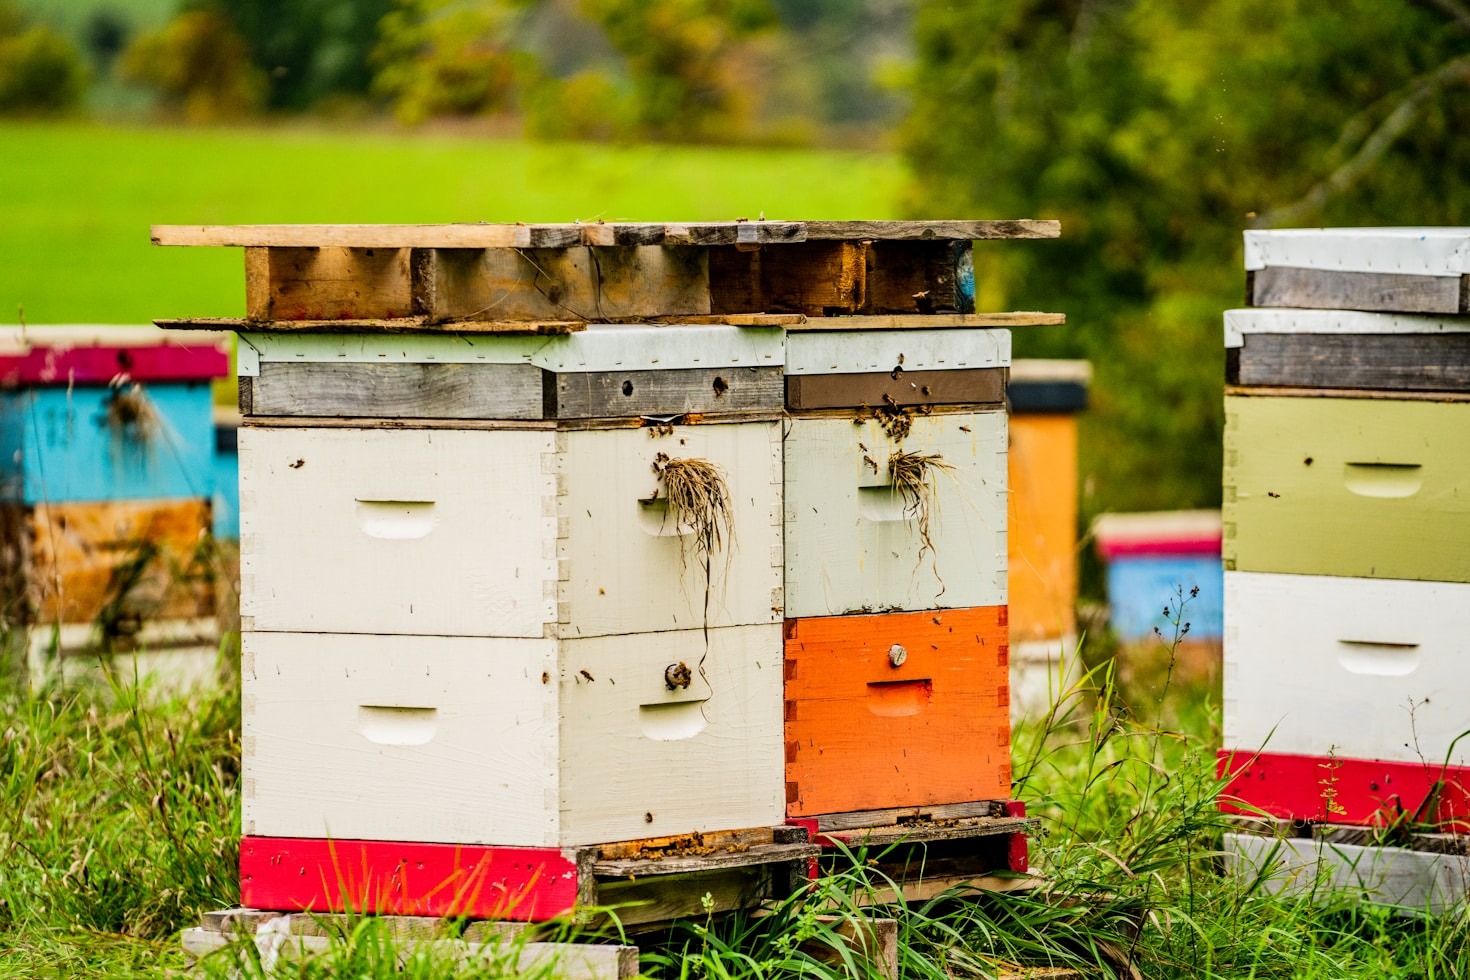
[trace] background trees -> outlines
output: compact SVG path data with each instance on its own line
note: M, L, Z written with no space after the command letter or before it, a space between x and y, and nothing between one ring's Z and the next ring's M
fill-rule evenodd
M1456 136L1470 131L1470 11L1457 0L1344 0L1330 5L1301 0L975 0L964 4L919 0L912 108L904 130L905 151L916 177L907 207L915 214L1021 215L1062 219L1063 240L977 249L982 306L1055 309L1069 314L1069 328L1016 332L1017 355L1084 355L1096 365L1095 405L1084 430L1087 511L1215 504L1219 497L1222 354L1220 311L1242 303L1241 230L1252 226L1470 223L1470 142Z

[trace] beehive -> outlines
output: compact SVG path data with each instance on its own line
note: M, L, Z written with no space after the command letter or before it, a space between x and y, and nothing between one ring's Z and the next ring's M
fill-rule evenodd
M1470 620L1465 592L1470 576L1463 537L1470 461L1470 379L1464 302L1466 229L1350 229L1246 234L1252 302L1280 307L1226 313L1227 373L1223 556L1226 570L1225 742L1220 771L1231 778L1224 806L1255 806L1278 818L1357 824L1409 818L1418 822L1464 821L1467 811L1459 705L1468 691L1457 661Z
M229 369L222 335L168 333L152 327L77 327L8 330L0 339L0 559L5 619L26 631L26 657L35 676L70 664L97 664L93 657L64 660L72 654L131 653L146 646L151 652L137 662L145 674L158 665L177 678L201 676L212 666L215 637L214 556L210 547L212 475L208 451L212 443L210 381Z
M833 599L839 610L906 603L952 625L908 629L935 708L919 724L963 726L942 751L981 746L984 762L939 795L998 800L1007 795L1005 703L1005 422L1002 404L1011 323L1060 322L1053 314L974 314L969 238L1054 235L1054 227L1023 222L835 223L742 222L719 225L282 227L160 230L157 241L246 246L248 320L226 323L240 332L242 626L245 632L243 867L249 896L328 908L322 888L300 890L282 876L324 869L338 838L367 863L358 878L401 881L404 857L446 844L516 853L511 877L545 867L546 850L772 825L787 816L784 767L783 620L790 626L792 526L783 507L794 467L825 483L839 443L851 519L872 524L839 554L810 550L813 570L866 554L877 589L846 580ZM941 453L946 479L922 532L890 482L869 479L866 455ZM717 532L690 533L690 515L670 504L672 463L707 464L728 490ZM897 738L913 732L904 691L879 688ZM398 894L383 907L419 907Z

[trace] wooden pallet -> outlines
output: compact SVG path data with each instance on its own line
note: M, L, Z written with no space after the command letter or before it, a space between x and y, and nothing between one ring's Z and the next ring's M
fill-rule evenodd
M1024 805L1018 801L996 801L822 815L814 818L793 818L788 822L806 829L823 851L808 871L814 876L867 869L870 884L857 898L864 904L925 901L948 892L978 891L1001 892L1034 889L1041 879L1028 873L1027 835L1040 829L1037 820L1026 818ZM863 868L854 868L855 857Z
M155 244L237 246L246 248L246 319L261 324L300 321L385 321L384 329L473 321L535 325L520 332L565 332L580 323L659 317L789 314L817 317L848 314L973 314L974 280L971 244L973 239L1057 237L1056 221L839 222L740 221L708 224L518 225L157 226L152 230Z
M322 840L246 837L241 846L242 901L246 906L296 912L359 912L390 915L449 916L542 922L573 914L588 928L615 922L625 929L653 927L677 919L748 908L789 896L805 879L809 861L821 853L801 827L779 826L648 839L576 848L521 848L380 841Z

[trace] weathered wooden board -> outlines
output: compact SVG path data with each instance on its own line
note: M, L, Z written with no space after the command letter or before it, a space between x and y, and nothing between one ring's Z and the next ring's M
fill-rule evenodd
M644 246L631 248L593 249L584 247L474 250L426 249L413 253L413 296L416 311L432 322L467 320L600 320L661 315L699 315L713 313L710 303L708 263L704 251ZM758 309L746 309L733 312L765 312Z
M1268 752L1228 745L1218 755L1217 775L1226 784L1219 797L1221 811L1258 815L1262 813L1284 820L1384 827L1401 824L1407 816L1418 826L1438 826L1463 832L1470 829L1470 769L1445 765L1432 759L1398 762L1356 758L1336 754L1324 756Z
M892 825L931 822L944 822L981 817L992 817L1003 811L1003 805L991 800L927 806L915 806L820 814L814 820L814 832L824 833L881 827Z
M969 258L969 242L931 241L878 242L821 241L769 250L711 249L708 262L711 313L777 312L801 313L811 317L850 314L922 314L948 312L963 314L973 313L973 275L966 281L961 274Z
M1375 311L1432 314L1460 314L1470 311L1470 276L1436 276L1383 272L1359 272L1281 267L1269 267L1248 273L1248 299L1251 306Z
M530 364L356 363L291 363L271 362L260 365L259 375L240 377L239 402L242 416L482 419L541 419L556 416L546 411L544 371Z
M552 374L529 364L385 363L263 363L257 376L240 378L240 411L246 416L416 419L586 419L779 411L782 405L783 376L780 367L748 367Z
M779 625L568 640L333 634L244 633L242 822L247 835L529 846L565 846L776 823L782 819ZM689 687L669 687L665 671L681 662L689 668Z
M61 503L106 500L152 500L206 497L212 493L212 398L208 380L128 386L85 385L32 388L0 392L0 500L27 503Z
M1266 230L1251 230L1244 233L1244 264L1247 271L1278 267L1329 269L1357 272L1382 272L1427 275L1457 275L1470 273L1470 227L1363 227Z
M561 373L547 378L553 417L560 419L584 419L644 416L663 416L691 413L717 417L728 413L780 411L783 398L783 374L780 367L735 367L648 371Z
M1225 704L1224 744L1237 749L1265 749L1277 753L1412 762L1425 760L1470 766L1470 744L1452 745L1467 727L1463 707L1470 694L1470 681L1461 658L1470 603L1470 584L1227 571L1225 578Z
M1008 367L1011 359L1011 338L1009 330L997 329L956 331L944 329L909 329L898 331L840 331L787 334L785 362L787 375L856 374L877 372L966 369Z
M476 321L458 321L446 324L431 322L424 316L409 316L389 319L289 320L255 321L235 318L156 319L154 323L159 327L179 331L209 331L232 330L241 332L307 335L349 335L380 334L401 337L409 335L541 337L559 336L584 330L589 324L579 320L515 321L498 320Z
M1264 891L1305 897L1320 903L1340 904L1344 897L1402 908L1406 913L1440 915L1460 910L1470 894L1470 876L1460 858L1388 847L1367 847L1226 833L1223 842L1228 867L1239 878L1258 883Z
M357 363L528 364L558 373L780 366L784 360L784 337L781 330L720 324L664 325L600 324L562 337L496 336L440 332L436 334L384 337L367 329L354 335L243 332L238 357L241 376L257 376L263 363Z
M271 428L248 426L240 430L241 612L245 628L259 630L541 637L555 619L557 518L554 434L548 431L368 430L357 428Z
M788 621L785 628L786 807L789 816L1004 799L1010 796L1008 647L1005 606L935 612L813 618Z
M1470 332L1424 334L1329 335L1315 334L1247 334L1227 373L1226 383L1254 386L1292 386L1326 388L1470 392Z
M828 374L792 375L785 380L786 406L794 411L850 407L854 408L887 406L900 407L959 404L1003 406L1006 387L1006 368L982 368L941 371L906 371L896 366L892 371L857 374Z
M1395 335L1457 333L1470 332L1470 321L1459 318L1380 313L1362 311L1277 309L1256 308L1227 310L1224 315L1224 336L1226 349L1242 347L1245 336L1259 334Z
M1470 404L1349 398L1226 397L1222 557L1228 570L1470 582L1470 496L1463 491L1470 478Z
M106 502L0 506L0 526L5 533L0 545L5 571L8 621L26 623L97 623L102 639L115 642L137 634L146 624L154 620L212 617L215 611L214 569L210 538L211 516L208 499Z
M388 319L415 314L410 283L410 253L409 249L329 247L313 248L251 248L246 250L246 317L250 321L366 319Z
M800 321L786 326L789 333L804 333L839 330L843 331L929 329L965 329L1065 324L1065 314L1038 312L997 312L993 313L940 313L918 314L839 315L820 317L803 317Z
M555 243L596 245L681 244L705 245L764 244L809 240L866 240L1056 238L1060 232L1059 221L1043 220L843 221L741 221L685 223L478 224L396 225L154 225L150 234L155 245L278 247L441 248L497 248L550 247Z
M565 432L557 434L557 621L562 636L583 636L782 622L781 436L780 422L733 423L712 423ZM729 531L706 565L696 550L688 521L669 511L667 486L652 469L657 455L706 461L719 467L729 491Z
M786 618L790 619L864 612L1003 605L1006 600L1007 540L1006 517L1006 416L997 411L912 416L906 437L898 440L885 433L884 422L870 418L798 418L788 421L785 452ZM927 498L930 548L923 542L917 514L893 486L888 469L890 457L899 453L937 454L947 468L929 473L933 494Z
M638 975L638 947L566 942L474 942L449 936L442 921L432 920L439 924L439 938L394 938L394 955L401 966L417 955L427 954L435 964L450 963L500 971L509 976L550 974L565 980L631 980ZM317 958L342 945L339 936L352 932L346 922L330 923L333 933L276 932L274 921L264 933L253 937L251 953L236 951L241 963L283 963ZM230 945L232 937L199 927L184 930L180 938L186 955L194 959L211 955Z

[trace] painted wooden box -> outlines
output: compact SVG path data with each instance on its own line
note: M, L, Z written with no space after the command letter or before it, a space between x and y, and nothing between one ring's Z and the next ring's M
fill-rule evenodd
M1248 298L1252 306L1449 314L1470 313L1470 228L1346 228L1251 231L1244 232Z
M1008 651L1006 607L981 608L788 620L785 641L785 743L786 813L791 817L1010 798Z
M792 418L786 423L785 462L786 617L798 618L884 611L1003 605L1006 599L1006 417L1004 411L921 414L906 420L902 432L882 418Z
M1110 627L1124 641L1153 640L1157 628L1165 639L1172 640L1175 626L1171 618L1187 600L1188 640L1218 641L1223 632L1223 580L1221 558L1222 520L1218 510L1108 513L1096 517L1091 531L1099 554L1106 562Z
M317 334L245 332L240 346L241 410L245 416L328 418L568 420L697 414L718 416L781 411L783 339L780 329L711 324L664 325L598 324L581 331L554 336L475 334Z
M213 439L211 389L208 380L109 386L105 384L25 388L0 392L0 500L25 504L205 497L213 491L212 456Z
M1470 582L1470 402L1361 398L1277 397L1236 389L1225 397L1224 538L1221 551L1227 570Z
M1030 361L1014 362L1007 389L1010 405L1008 428L1008 602L1011 639L1014 645L1074 637L1078 574L1078 507L1077 414L1086 408L1092 366L1084 361Z
M780 434L778 421L734 424L689 424L598 430L393 429L245 427L240 430L242 622L252 630L517 637L586 636L781 622ZM729 530L705 563L686 518L669 511L666 482L653 469L660 455L713 462L729 487Z
M574 640L247 632L243 639L243 831L246 835L535 846L563 846L775 824L782 818L780 626L775 624Z
M1249 309L1225 312L1226 382L1233 385L1327 389L1360 389L1385 391L1470 392L1470 322L1466 319L1328 310Z
M1240 572L1226 573L1225 745L1238 750L1421 763L1470 765L1470 740L1454 744L1470 727L1465 708L1470 691L1464 658L1470 650L1466 627L1470 603L1470 584Z
M136 636L147 624L162 620L209 618L215 615L215 572L210 536L210 503L206 500L184 500L41 504L0 504L0 548L7 622L30 624L96 624L101 636L114 641Z

